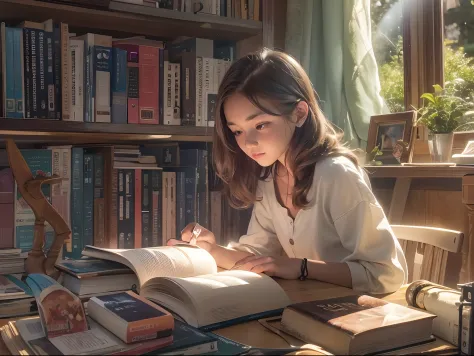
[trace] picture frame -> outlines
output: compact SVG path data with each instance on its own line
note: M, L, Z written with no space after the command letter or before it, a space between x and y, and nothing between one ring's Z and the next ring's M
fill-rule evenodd
M382 154L375 157L375 161L380 161L384 164L398 164L411 162L414 141L413 136L416 119L416 112L412 109L411 111L399 112L389 114L377 115L371 116L370 121L366 151L369 155L377 145Z

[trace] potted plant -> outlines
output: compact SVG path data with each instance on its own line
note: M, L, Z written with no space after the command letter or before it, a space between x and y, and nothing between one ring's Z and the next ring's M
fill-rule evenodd
M474 103L473 98L463 98L457 95L457 87L462 85L463 79L457 79L452 82L447 82L444 89L439 85L433 85L434 93L424 93L421 97L423 100L423 106L417 110L419 119L416 122L426 126L430 131L429 140L428 142L431 156L433 162L449 162L451 158L452 146L453 145L454 131L459 127L466 124L467 119L472 116L472 111L474 108Z

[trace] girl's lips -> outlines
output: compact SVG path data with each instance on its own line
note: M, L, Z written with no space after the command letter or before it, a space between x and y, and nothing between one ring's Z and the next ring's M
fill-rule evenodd
M253 155L252 153L252 158L257 159L263 156L265 153L254 153Z

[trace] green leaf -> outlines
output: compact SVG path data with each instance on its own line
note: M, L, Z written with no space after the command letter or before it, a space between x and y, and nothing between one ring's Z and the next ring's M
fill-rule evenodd
M432 103L434 104L436 103L434 95L431 93L424 93L421 97L422 99L426 99Z
M436 85L433 85L434 90L435 88L435 93L438 94L440 94L443 90L443 88L438 84L434 84Z

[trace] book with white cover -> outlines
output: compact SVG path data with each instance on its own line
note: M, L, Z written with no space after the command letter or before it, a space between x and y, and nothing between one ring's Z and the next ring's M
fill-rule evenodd
M116 261L129 267L138 275L140 295L164 307L189 324L195 327L211 330L236 323L256 319L273 315L280 314L283 308L290 304L290 300L282 288L270 277L252 272L235 270L218 272L215 260L208 252L200 248L187 245L178 245L136 249L108 249L86 246L83 252L86 256ZM270 298L263 298L263 296L273 296Z

